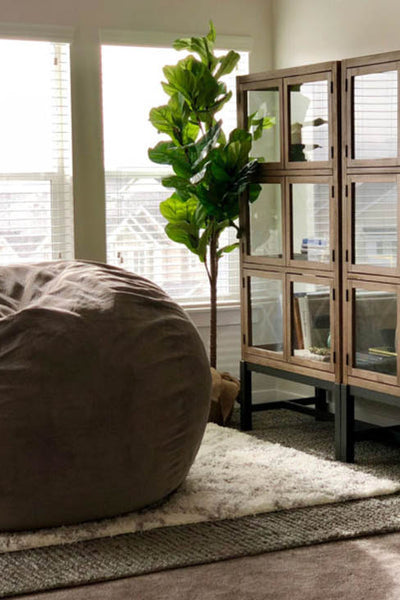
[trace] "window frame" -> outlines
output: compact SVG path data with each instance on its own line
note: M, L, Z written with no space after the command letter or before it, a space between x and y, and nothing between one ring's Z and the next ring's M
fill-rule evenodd
M103 46L121 46L159 48L171 49L174 40L181 37L188 37L188 34L170 33L143 32L139 31L119 31L108 29L102 29L100 32L100 51ZM250 63L250 54L253 44L252 38L248 36L241 36L219 35L216 50L222 50L233 48L239 52L247 52ZM218 306L239 306L240 302L240 287L239 264L237 270L237 283L232 284L237 287L237 298L218 300ZM185 308L193 308L209 306L209 301L205 299L199 302L187 301L183 296L174 298ZM234 258L229 254L223 260L227 262ZM108 261L107 246L106 241L106 256L105 261ZM105 192L104 200L106 216L106 194ZM107 172L104 165L104 179ZM156 175L156 168L153 173Z
M73 127L71 113L69 119L71 128L69 141L71 145L71 174L65 172L63 157L57 156L57 169L49 171L13 171L0 173L0 181L21 181L48 182L50 187L50 207L51 239L64 240L60 243L51 244L51 261L61 258L68 259L72 256L63 256L62 252L68 252L69 234L72 238L72 255L74 255L74 244L73 191L71 201L72 225L62 218L62 214L65 210L65 195L60 193L60 189L73 179L72 161L73 161L72 143ZM59 64L62 60L60 45L67 45L69 66L71 62L71 44L73 40L73 29L69 27L50 27L39 25L18 25L7 23L0 23L0 40L6 40L23 43L27 42L50 43L54 48L55 59ZM62 88L58 86L57 91L61 92ZM71 225L73 230L68 232Z

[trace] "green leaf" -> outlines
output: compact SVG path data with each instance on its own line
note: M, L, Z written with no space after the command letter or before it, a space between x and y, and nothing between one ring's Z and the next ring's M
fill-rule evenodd
M149 148L148 153L149 159L158 164L172 164L171 151L177 146L172 142L168 142L162 141L157 144L154 148Z
M220 182L229 182L231 178L229 173L227 173L223 167L215 162L211 162L210 166L212 174L215 179Z
M204 166L204 163L207 159L207 155L220 138L222 121L219 121L214 125L194 144L187 148L193 160L192 165L193 174L197 172Z
M216 32L212 21L210 21L209 27L209 31L206 37L196 37L176 39L172 46L178 50L186 50L190 52L195 52L200 58L203 63L207 66L210 71L213 71L218 62L218 61L213 52L214 43L216 38Z
M201 38L191 37L193 38L184 38L176 40L173 44L173 47L177 50L186 50L198 54L201 61L203 63L213 72L218 60L213 53L213 44L207 37Z
M198 232L192 227L186 223L181 222L179 223L168 223L165 228L166 233L170 239L178 243L182 243L191 251L197 255L198 249Z
M217 257L219 258L225 253L229 253L239 247L239 242L237 242L230 245L228 245L222 248L217 251Z
M148 157L154 162L158 164L167 164L172 166L176 174L177 175L184 178L190 178L192 175L192 169L185 151L181 147L177 147L173 142L164 142L162 141L153 148L148 150Z
M184 178L179 177L174 175L172 176L168 176L163 178L162 181L162 185L165 187L175 187L178 189L182 188L187 186L187 180Z
M209 23L209 32L207 35L207 40L212 43L214 43L216 39L216 32L215 27L212 20L210 20Z
M248 200L251 204L252 203L257 200L262 189L260 184L256 183L250 183L248 187Z
M152 108L150 112L150 120L152 124L158 131L170 134L173 130L173 118L171 114L171 111L167 105L158 107Z
M193 215L193 223L200 229L204 227L207 216L207 213L203 205L199 202L198 198L196 198L196 205L197 203L196 209Z
M164 73L168 82L163 84L165 90L173 97L177 95L182 98L192 116L191 119L195 121L201 120L209 126L213 124L214 114L231 98L231 92L226 93L226 87L224 83L220 82L213 76L209 66L197 60L191 55L176 63L177 65L164 67Z
M254 113L248 117L248 128L252 130L254 140L260 139L263 131L272 127L276 124L276 117L267 117L269 116L264 117L256 118L256 113Z
M251 134L245 130L243 129L237 128L233 130L232 130L229 136L229 142L236 142L238 141L243 143L247 143L249 148L251 144L252 138Z
M248 199L250 203L251 204L256 201L261 191L261 185L258 183L250 183L247 191L248 195Z
M217 79L232 72L235 67L240 59L240 55L235 51L231 50L225 55L219 59L219 67L215 75L216 80Z
M171 223L176 223L182 221L190 223L194 222L194 217L198 204L197 200L193 197L186 201L183 201L177 194L173 194L170 198L160 203L160 213Z
M272 127L276 124L276 117L269 117L267 116L263 118L263 125L262 123L263 129L268 129Z
M164 177L162 180L162 186L169 188L175 188L177 194L181 199L185 201L189 199L191 195L195 194L195 188L187 178L171 175L173 176Z

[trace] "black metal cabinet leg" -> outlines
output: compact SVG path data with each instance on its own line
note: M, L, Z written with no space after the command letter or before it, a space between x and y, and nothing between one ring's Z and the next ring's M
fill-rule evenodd
M240 378L241 382L240 397L240 427L242 431L247 431L252 429L252 374L245 361L241 361L240 368Z
M342 384L341 389L341 402L342 406L341 423L341 432L342 460L346 462L354 462L354 444L355 440L354 427L354 397L350 395L348 386Z
M327 420L327 416L329 413L328 409L327 394L326 390L319 388L315 388L315 417L316 421L322 421Z
M342 460L342 414L341 391L341 385L337 383L333 391L333 395L335 415L334 420L335 444L335 456L336 460Z
M335 441L336 459L345 462L354 462L354 443L355 439L354 430L354 397L349 394L348 386L344 385L339 385L335 391Z

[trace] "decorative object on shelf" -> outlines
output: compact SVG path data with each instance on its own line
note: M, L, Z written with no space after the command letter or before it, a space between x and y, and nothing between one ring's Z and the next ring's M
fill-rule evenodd
M267 117L257 118L254 114L249 123L254 133L241 129L234 129L227 138L222 129L222 120L217 121L215 115L233 95L220 78L232 72L239 60L239 54L231 50L225 55L217 57L214 52L216 33L211 21L209 32L206 37L179 39L174 42L174 49L187 51L191 53L173 66L166 66L163 71L167 81L161 84L169 97L168 104L151 109L150 121L159 132L167 135L169 139L161 141L149 151L149 158L156 163L171 165L174 174L161 180L165 187L174 189L172 195L160 205L161 212L168 222L164 230L172 240L186 245L189 250L197 255L205 267L210 285L210 365L215 368L217 352L217 285L219 260L238 246L237 242L220 247L220 238L223 231L230 227L235 228L238 238L241 232L235 221L239 214L239 198L247 189L249 201L253 202L261 191L258 184L250 183L257 167L257 160L249 157L253 139L261 136L263 128L272 126L273 122Z

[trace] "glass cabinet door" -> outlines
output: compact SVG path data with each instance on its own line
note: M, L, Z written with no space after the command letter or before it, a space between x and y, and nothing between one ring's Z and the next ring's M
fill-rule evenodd
M398 269L398 203L399 193L397 176L355 176L349 179L351 191L351 206L347 218L352 224L348 246L352 245L351 268L355 270L376 272L377 269Z
M253 142L251 151L251 155L259 159L260 162L267 163L281 163L281 122L280 112L281 100L280 83L261 90L252 90L247 92L247 113L248 125L251 131L256 134L256 138Z
M318 263L318 268L329 266L331 258L330 223L330 200L331 186L328 181L321 178L313 182L302 182L294 180L289 180L290 216L291 223L290 260L295 261L303 261Z
M353 320L353 346L352 367L366 371L393 376L397 376L397 292L391 289L386 289L383 285L381 289L365 289L357 286L353 290L352 306Z
M352 100L348 109L352 111L350 119L352 146L351 158L358 161L369 161L397 159L398 155L398 72L395 62L390 66L380 66L378 72L367 72L378 68L365 67L351 72L351 88Z
M331 333L332 329L331 318L331 286L303 281L292 281L291 286L291 313L292 317L291 338L291 353L293 358L302 361L311 361L315 364L315 368L330 369L332 361L332 352L333 342Z
M329 121L330 115L329 99L330 93L330 86L328 80L323 78L315 80L315 76L309 81L289 83L287 90L289 109L289 128L288 135L289 139L288 158L289 163L313 163L328 162L331 158Z
M283 280L266 277L251 276L249 279L249 315L250 321L249 325L250 341L250 346L260 349L282 354L284 345L283 308Z
M283 249L282 198L281 183L265 183L261 185L261 191L257 200L249 205L249 235L250 241L248 250L250 255L272 259L282 259L283 255Z

